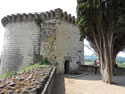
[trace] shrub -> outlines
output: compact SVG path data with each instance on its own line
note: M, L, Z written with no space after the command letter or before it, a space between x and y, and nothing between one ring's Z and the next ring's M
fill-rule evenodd
M49 58L43 57L41 54L40 58L40 62L38 62L42 65L50 65L51 64L49 60L47 59Z

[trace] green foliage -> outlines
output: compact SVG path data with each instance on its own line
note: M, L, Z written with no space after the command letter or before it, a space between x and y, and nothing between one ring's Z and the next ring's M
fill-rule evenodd
M125 62L123 63L117 63L118 65L118 67L125 68Z
M117 63L118 67L121 68L125 68L125 62L123 63ZM94 65L94 62L89 61L91 62L89 62L85 61L84 64L87 65Z
M0 75L0 78L4 78L9 77L13 74L13 72L9 72L7 68L6 72Z
M97 56L85 55L84 57L84 61L87 62L95 62L93 61L97 60ZM124 63L125 62L125 58L123 57L117 56L115 61L120 64Z
M28 70L30 70L36 67L40 67L44 65L37 64L33 64L35 65L31 65L22 69L16 73L22 73ZM4 78L9 77L14 74L12 73L14 72L9 72L7 69L6 72L0 75L0 78Z
M98 59L97 58L96 56L86 55L84 57L84 62L93 62Z
M93 67L94 63L95 62L84 62L84 65L92 65Z
M24 68L17 72L18 73L22 73L28 70L30 70L36 67L41 67L42 65L38 63L38 64L31 65Z
M31 65L25 68L21 69L18 73L22 73L28 70L32 69L36 67L39 67L49 65L51 64L49 60L46 58L44 58L41 54L40 59L40 60L37 64Z
M39 67L49 65L51 64L49 60L48 59L43 57L42 55L40 58L40 60L37 64L31 65L21 69L21 70L16 73L22 73L28 70L30 70L36 67ZM7 69L6 72L0 75L0 78L4 78L9 77L13 74L13 72L9 72Z
M106 26L110 29L105 31L108 32L124 32L125 30L125 5L124 7L125 3L125 0L105 0L106 1L106 6L103 1L105 1L103 0L77 0L78 5L77 6L77 15L78 21L77 21L79 29L81 33L81 37L83 37L84 39L85 36L89 38L90 34L90 33L98 31L96 30L97 28L97 24L98 26L101 25L103 29L104 27L105 29L105 25Z
M40 58L40 62L38 62L42 65L50 65L51 64L49 60L46 58L44 58L41 54Z
M116 60L114 58L117 56L118 52L123 50L125 46L125 9L125 0L77 0L77 24L81 35L81 39L85 38L89 41L90 45L99 56L97 57L102 57L104 63L105 59L104 57L105 55L103 54L104 52L105 51L109 52L112 56L110 57L114 59L112 60ZM106 48L106 50L104 50L102 49ZM108 51L110 48L110 52ZM110 46L108 45L111 44Z

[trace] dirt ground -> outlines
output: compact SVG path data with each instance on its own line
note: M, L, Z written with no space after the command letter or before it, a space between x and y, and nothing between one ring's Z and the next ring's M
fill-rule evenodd
M93 73L89 73L86 75L78 77L74 77L71 75L59 75L61 74L56 75L55 81L54 82L54 86L52 92L52 94L125 94L125 76L121 76L119 75L113 76L113 83L112 85L106 84L101 81L101 77L98 73L98 75L94 75Z

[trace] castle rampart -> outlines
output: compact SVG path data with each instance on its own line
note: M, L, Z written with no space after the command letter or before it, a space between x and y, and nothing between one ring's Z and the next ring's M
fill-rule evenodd
M9 15L3 18L2 18L1 22L3 25L4 26L8 25L7 24L19 22L24 22L35 21L39 20L43 21L51 19L61 19L73 24L75 24L75 17L73 16L70 15L72 14L67 14L67 12L63 12L62 10L58 8L58 9L53 10L55 11L52 10L48 12L48 11L44 13L43 12L39 13L33 13L35 14L30 13L26 14L27 13L19 14L14 15L16 14Z
M69 72L78 68L79 63L77 62L83 62L83 46L81 41L79 41L80 37L80 34L76 25L75 17L70 14L67 14L67 12L63 12L60 8L53 10L45 12L37 13L19 14L13 15L15 14L9 15L5 17L1 20L1 22L5 28L4 44L3 48L2 59L0 68L0 72L2 73L6 71L8 68L8 71L14 71L14 72L31 64L33 64L39 61L40 57L40 55L42 55L52 61L58 63L57 69L59 73Z

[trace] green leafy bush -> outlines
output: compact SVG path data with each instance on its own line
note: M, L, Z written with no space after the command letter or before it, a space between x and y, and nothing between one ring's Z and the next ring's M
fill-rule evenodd
M44 58L41 54L40 58L40 62L38 62L42 65L50 65L51 64L49 60L47 59L49 58Z

